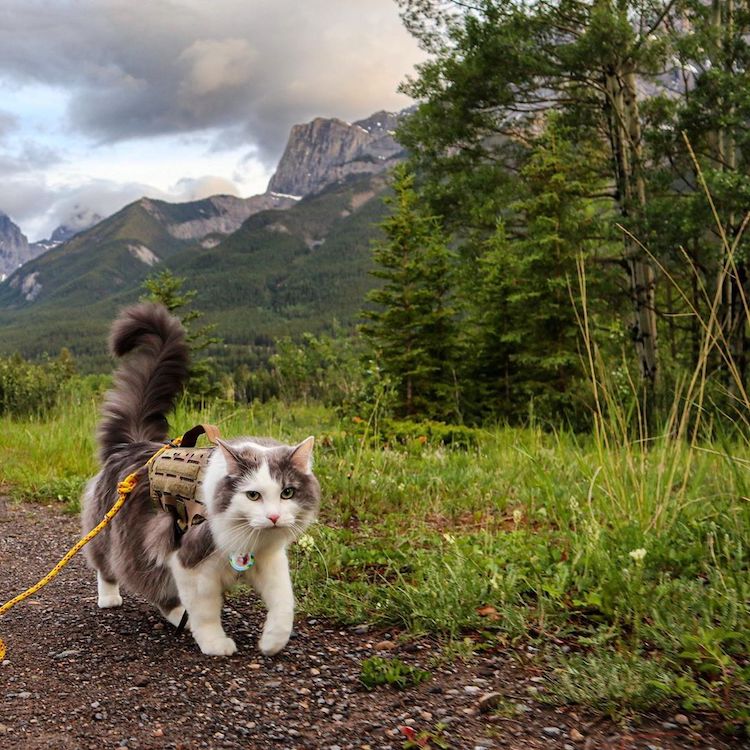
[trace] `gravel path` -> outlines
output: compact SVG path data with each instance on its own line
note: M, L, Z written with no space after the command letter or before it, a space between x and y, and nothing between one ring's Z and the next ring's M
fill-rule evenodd
M441 737L449 748L578 749L730 748L730 744L695 725L676 725L667 717L646 719L633 730L542 706L530 699L538 680L524 653L500 653L438 668L430 665L438 649L427 639L380 651L431 670L433 677L422 685L400 692L388 687L365 693L358 680L361 661L398 634L339 629L320 621L300 619L291 644L277 658L263 658L254 646L263 614L254 599L233 599L225 610L226 629L239 645L239 653L228 660L202 656L188 634L178 637L146 604L126 595L122 609L97 610L94 578L79 555L53 583L0 619L0 632L9 650L0 670L0 748L72 750L126 747L136 749L244 748L250 750L306 748L376 750L402 748L410 731L434 730L439 721L446 725ZM0 499L0 604L38 580L77 538L77 520L48 507L11 504ZM492 692L510 711L480 711L480 699Z

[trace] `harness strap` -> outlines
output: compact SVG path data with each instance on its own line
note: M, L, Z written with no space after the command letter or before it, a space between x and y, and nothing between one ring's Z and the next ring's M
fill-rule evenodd
M188 613L186 608L178 625L175 632L175 637L180 636L183 632L185 628L188 621Z
M197 425L189 430L182 436L181 447L194 447L200 435L205 434L209 442L215 445L221 436L219 429L214 425L205 423Z

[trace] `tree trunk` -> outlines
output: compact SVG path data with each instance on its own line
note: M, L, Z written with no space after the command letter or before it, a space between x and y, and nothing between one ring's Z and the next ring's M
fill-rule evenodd
M737 369L742 384L746 383L747 355L747 324L743 293L745 288L747 273L744 262L736 257L730 260L728 256L736 230L736 215L731 211L725 219L725 231L727 247L721 247L726 271L722 292L722 304L723 308L721 317L724 335L729 354ZM725 71L731 75L733 58L730 53L733 43L734 33L734 0L713 0L712 7L713 23L717 29L718 49L718 56L723 54ZM720 127L716 133L716 145L718 168L723 171L734 172L737 168L737 154L735 137L731 123L729 128ZM731 394L738 395L740 388L733 375L727 370L726 383ZM731 105L728 110L730 123L732 111Z
M605 81L611 114L610 121L610 138L614 155L620 212L624 218L631 220L631 231L636 228L646 206L646 194L642 160L642 135L638 106L636 77L633 62L624 62L620 69L612 69L607 72ZM657 379L658 367L657 329L655 307L655 274L653 266L647 255L637 242L626 235L624 242L625 257L629 271L630 288L634 309L632 335L636 350L645 391L645 399L642 405L647 423L650 419L650 405Z

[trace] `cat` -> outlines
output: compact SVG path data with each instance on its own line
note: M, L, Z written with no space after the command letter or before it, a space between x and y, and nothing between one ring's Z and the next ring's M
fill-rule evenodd
M228 656L236 652L236 644L225 632L220 621L224 592L239 581L247 582L259 593L268 611L258 646L263 655L275 655L287 644L293 627L294 600L287 558L287 546L315 520L320 502L320 485L312 470L313 436L292 447L268 438L246 438L218 442L206 467L199 498L206 504L206 521L192 527L179 539L172 515L152 506L147 472L142 472L135 488L111 523L85 547L88 565L96 571L99 608L121 606L120 585L155 605L168 621L177 626L187 611L188 625L200 650L207 655ZM115 374L114 387L105 398L98 430L100 472L87 484L82 501L82 526L85 534L97 524L117 499L117 483L144 464L168 438L167 415L188 379L189 355L185 332L179 320L158 304L144 303L125 309L112 326L110 349L115 357L125 357ZM254 565L242 571L254 554Z

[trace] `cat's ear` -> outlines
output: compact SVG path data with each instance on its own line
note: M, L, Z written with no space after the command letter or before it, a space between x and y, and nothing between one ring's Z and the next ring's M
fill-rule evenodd
M227 473L230 475L240 474L241 470L242 460L233 448L221 439L217 439L216 443L223 454L227 465Z
M314 443L314 437L310 436L296 446L293 450L290 456L290 461L294 468L303 473L311 473L312 469L312 454Z

